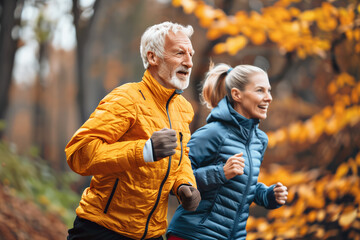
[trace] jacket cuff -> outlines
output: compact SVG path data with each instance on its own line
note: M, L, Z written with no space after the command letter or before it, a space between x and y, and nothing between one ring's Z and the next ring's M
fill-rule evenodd
M135 157L132 153L133 155L129 152L128 157L131 157L128 159L134 159L134 156L135 158L135 163L137 167L140 167L145 165L146 163L144 159L144 149L146 142L146 140L139 140L134 150L135 152ZM133 156L129 156L130 153Z
M281 207L282 205L277 203L275 197L274 191L273 190L275 186L276 185L274 185L270 186L267 190L266 199L267 197L268 203L268 207L266 208L271 209L275 209Z
M155 159L152 141L151 138L147 140L143 149L143 157L145 162L154 162Z

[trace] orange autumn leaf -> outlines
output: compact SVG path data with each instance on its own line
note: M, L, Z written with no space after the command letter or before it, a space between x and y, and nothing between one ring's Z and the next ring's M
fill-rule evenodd
M182 0L172 0L172 5L175 7L180 7L181 6Z
M312 212L308 213L307 218L308 222L312 223L313 221L314 223L317 218L317 212L315 211L310 211Z
M345 210L340 216L339 221L339 225L343 227L343 228L347 228L348 227L353 223L357 216L357 209L353 209L351 210L346 212Z
M315 11L309 10L308 11L304 11L300 14L299 19L301 19L303 21L314 21L316 19L316 15Z
M235 55L237 52L245 47L248 41L247 38L241 35L236 37L230 38L228 38L226 42L227 50L228 51L230 55Z
M258 45L259 45L263 44L266 40L267 38L265 32L261 30L257 30L251 34L250 38L253 44Z
M316 219L317 217L317 221L321 222L322 221L325 219L326 215L326 211L323 209L319 209L321 210L317 211L317 215Z
M185 13L187 14L191 14L195 9L198 3L194 0L181 0L181 1L180 5L181 4L183 8ZM176 6L176 4L180 4L178 2L174 2L176 3L172 3Z
M308 207L310 207L318 209L322 209L325 205L326 204L324 198L320 198L315 196L317 195L313 195L313 197L309 199L308 200Z
M342 178L344 176L348 173L349 169L349 167L347 163L342 163L337 169L336 173L335 174L335 178L338 179Z
M217 54L221 54L225 52L226 52L226 44L224 43L219 43L215 45L214 48L214 52Z

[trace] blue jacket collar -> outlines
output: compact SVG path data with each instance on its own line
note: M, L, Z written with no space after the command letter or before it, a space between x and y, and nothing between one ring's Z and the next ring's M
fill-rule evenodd
M248 119L243 116L237 112L235 111L227 97L224 97L218 104L211 112L207 118L207 122L209 123L215 121L220 121L234 126L237 128L240 126L245 128L247 129L251 129L251 128L259 123L259 119Z

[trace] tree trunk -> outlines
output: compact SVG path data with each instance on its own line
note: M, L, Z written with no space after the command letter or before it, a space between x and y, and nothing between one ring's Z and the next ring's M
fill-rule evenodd
M34 87L35 88L34 95L34 110L33 119L34 123L33 134L33 142L35 146L39 148L39 155L44 158L47 147L47 133L46 135L47 129L47 115L45 105L45 95L44 97L45 89L44 90L45 81L43 75L40 68ZM47 42L39 43L39 63L41 67L43 61L47 58L46 47Z
M98 6L99 2L95 0L93 7L94 12L91 18L85 23L80 20L81 11L79 8L79 0L73 0L73 6L72 10L74 18L74 24L76 31L76 38L77 42L76 53L76 61L77 65L76 69L77 79L77 100L79 111L80 120L81 124L87 120L88 116L86 112L85 101L85 89L84 85L85 81L84 66L84 51L86 48L87 41L89 34Z
M13 27L19 24L20 20L20 15L17 17L15 14L15 10L18 6L22 8L23 4L23 0L14 0L8 1L0 0L1 13L0 44L0 138L2 137L4 129L1 127L3 120L4 122L9 99L9 90L11 85L13 68L16 49L17 49L17 39L13 39L12 34Z

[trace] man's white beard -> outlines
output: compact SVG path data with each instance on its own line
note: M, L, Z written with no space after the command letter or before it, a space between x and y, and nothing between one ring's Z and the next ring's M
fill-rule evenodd
M186 76L186 81L182 80L181 80L176 76L176 72L179 70L175 70L170 81L171 84L177 88L175 89L184 90L189 86L189 82L191 71L191 69L188 69L189 73L187 77Z

